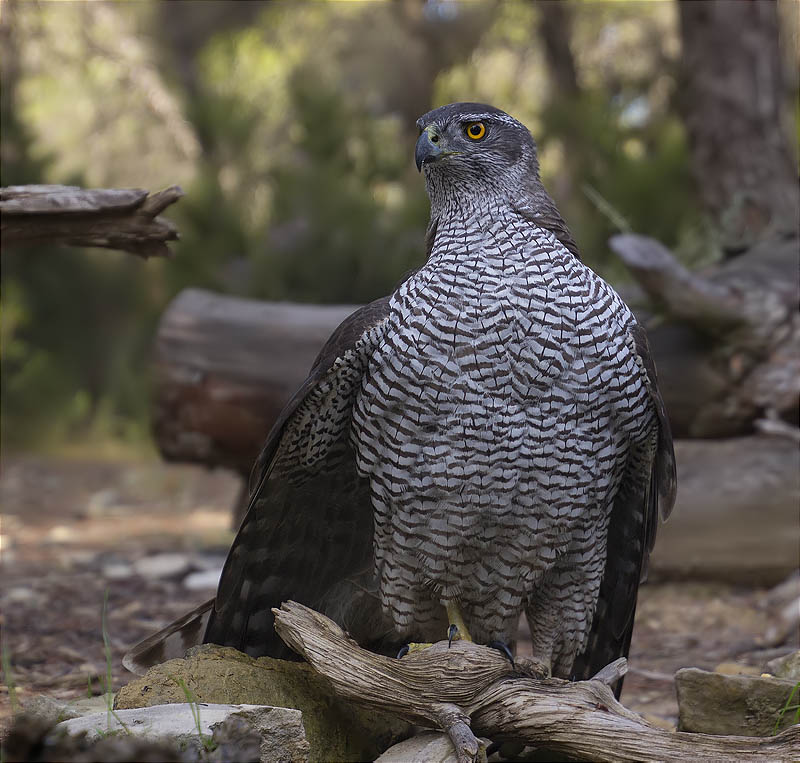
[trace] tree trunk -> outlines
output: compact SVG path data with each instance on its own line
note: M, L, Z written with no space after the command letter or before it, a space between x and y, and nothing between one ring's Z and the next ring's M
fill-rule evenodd
M741 251L771 232L797 234L799 202L796 161L783 128L784 93L778 35L778 10L776 0L753 0L749 2L732 2L725 0L703 0L699 2L684 0L678 4L683 48L682 62L681 105L692 151L694 171L702 198L725 237L726 248L734 252Z

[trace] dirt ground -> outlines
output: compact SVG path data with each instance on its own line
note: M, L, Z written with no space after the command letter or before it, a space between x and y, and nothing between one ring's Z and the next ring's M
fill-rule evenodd
M214 571L220 568L231 540L230 511L240 486L238 478L227 472L152 462L112 462L15 456L3 458L0 480L0 575L0 621L5 665L10 667L11 685L20 704L37 693L70 700L102 693L106 666L102 622L103 599L107 591L107 629L111 652L112 689L116 690L134 677L121 665L121 656L132 645L214 594ZM641 591L623 703L660 725L673 728L678 716L672 674L681 667L714 668L725 662L758 671L767 660L797 648L797 641L767 649L764 636L777 622L781 604L769 590L698 581L680 582L663 581L646 584ZM0 697L0 729L6 726L12 710L5 670Z

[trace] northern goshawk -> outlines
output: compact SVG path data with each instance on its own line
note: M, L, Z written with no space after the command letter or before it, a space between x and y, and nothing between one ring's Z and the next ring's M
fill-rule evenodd
M409 641L438 641L459 614L475 642L513 645L521 612L529 619L534 656L562 678L586 678L628 650L639 583L654 542L659 512L666 518L674 503L676 479L671 434L644 331L616 292L580 260L574 240L541 183L534 141L525 126L504 112L482 104L457 102L421 116L415 161L424 174L431 205L426 261L390 295L356 311L338 328L322 350L308 378L280 416L262 451L249 509L228 556L215 600L134 649L126 663L134 669L173 656L197 640L233 646L252 655L291 656L274 630L271 609L292 598L332 617L363 645L387 651Z

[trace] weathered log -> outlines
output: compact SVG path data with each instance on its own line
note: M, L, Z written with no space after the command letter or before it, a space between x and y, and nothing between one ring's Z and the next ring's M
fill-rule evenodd
M384 657L359 648L333 621L299 604L290 601L274 611L276 629L282 638L330 682L337 694L352 701L389 712L411 722L444 730L451 737L460 761L475 761L480 753L479 735L498 741L518 741L585 760L604 761L784 761L795 760L800 746L800 726L795 726L776 736L761 738L670 732L654 727L616 701L607 683L613 682L625 668L619 660L591 681L572 682L515 675L505 657L495 650L464 642L454 642L450 649L446 641L398 660Z
M649 330L650 342L659 372L660 386L677 437L726 437L770 428L766 422L783 418L796 427L800 382L800 290L797 283L798 241L793 237L774 238L754 246L749 252L705 273L687 271L662 244L645 236L626 234L612 237L610 244L666 319ZM647 326L648 317L637 313Z
M161 453L167 460L196 462L212 466L225 466L248 476L266 436L282 408L304 380L316 356L335 326L357 307L353 306L321 306L259 302L192 289L183 291L170 305L160 321L155 346L154 432Z
M73 186L45 185L13 186L0 189L0 235L3 245L35 245L49 243L116 249L129 252L145 258L154 256L169 257L171 253L166 242L178 239L177 229L170 221L159 216L162 211L183 196L183 191L176 185L151 195L141 189L85 189Z

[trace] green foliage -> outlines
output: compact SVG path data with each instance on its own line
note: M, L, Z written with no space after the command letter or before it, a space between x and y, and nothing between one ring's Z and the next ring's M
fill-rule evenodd
M773 730L773 735L778 733L787 713L793 713L792 724L800 723L800 702L795 698L799 695L800 689L800 682L797 682L792 689L783 707L779 712Z
M654 112L636 94L612 103L605 92L583 93L579 100L563 99L548 105L541 114L542 128L539 144L544 155L555 142L564 163L545 174L545 182L558 188L557 173L565 170L580 182L567 197L558 199L563 215L569 220L586 260L601 269L610 270L612 279L617 280L625 276L611 257L606 243L609 237L620 230L620 221L597 207L597 199L602 198L610 208L618 211L632 231L645 231L673 249L680 249L685 237L703 225L689 167L688 150L682 126L674 114ZM626 113L638 107L646 112L634 125L626 120ZM596 191L597 198L592 198L592 190L587 193L586 186Z
M292 84L293 105L299 124L304 125L290 155L271 174L274 191L272 226L266 245L255 261L254 297L325 302L365 302L390 291L404 272L421 264L423 235L427 221L427 203L421 188L409 189L409 159L411 147L398 122L391 118L374 118L351 106L337 93L312 84L311 78L297 77Z
M200 707L195 695L188 687L183 679L179 677L177 678L173 677L173 679L183 691L186 701L189 705L201 745L206 752L212 752L217 748L217 744L212 737L203 733L200 715Z
M97 437L137 441L148 437L148 360L159 315L181 289L192 286L265 299L357 303L388 293L406 271L421 264L428 211L422 180L413 167L414 117L426 109L451 100L484 100L506 109L529 124L539 145L543 177L575 235L586 261L614 280L625 277L605 244L622 223L658 238L694 263L715 248L698 210L683 129L671 101L679 34L672 4L574 3L573 50L580 94L572 99L554 91L537 31L538 5L505 2L494 6L339 3L282 3L228 7L223 22L217 5L144 3L15 4L4 20L11 26L9 65L2 66L2 184L49 182L156 189L166 183L182 183L187 195L167 213L182 233L174 260L145 262L116 252L44 249L3 252L0 340L3 444L25 448Z

